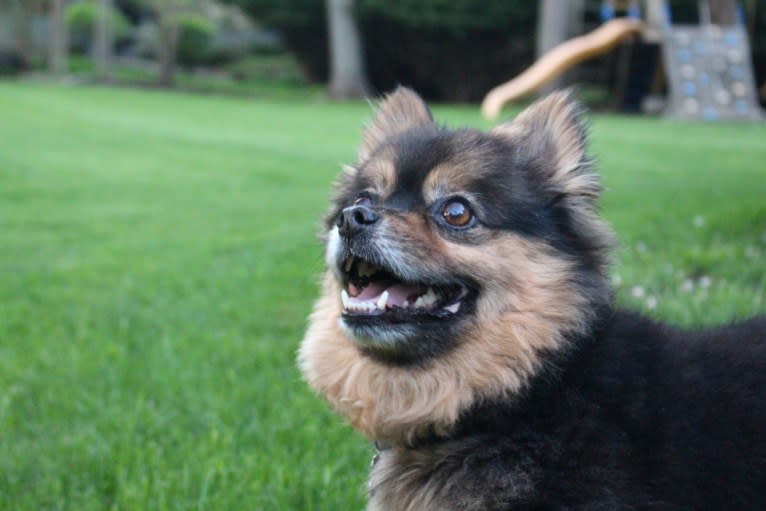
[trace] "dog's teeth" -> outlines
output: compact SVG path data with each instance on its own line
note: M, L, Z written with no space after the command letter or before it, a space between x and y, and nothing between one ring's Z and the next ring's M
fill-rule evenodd
M457 313L459 309L461 304L460 302L457 302L453 304L445 307L444 308L444 309L451 313Z
M368 313L376 310L375 305L371 303L365 302L355 302L350 305L350 310L354 312Z
M420 297L423 305L428 306L432 305L438 300L438 296L431 287L429 287L426 294Z
M418 308L422 307L423 303L423 296L419 296L415 301L413 305L414 308Z
M348 257L345 263L345 264L344 268L346 273L350 272L352 266L355 258L353 257Z
M341 291L341 296L343 307L344 309L348 309L349 305L349 296L346 290L345 289Z
M402 304L401 307L407 309L405 308L409 308L411 304L410 304L409 300L405 300Z
M384 311L389 297L389 292L386 290L381 294L377 302L377 308Z

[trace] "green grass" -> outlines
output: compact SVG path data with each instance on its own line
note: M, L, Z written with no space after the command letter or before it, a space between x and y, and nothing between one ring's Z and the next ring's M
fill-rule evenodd
M55 87L0 82L0 509L50 510L279 509L361 510L370 448L305 387L293 362L322 266L322 250L315 237L332 178L341 163L353 158L361 125L370 113L364 103L341 105L311 101L258 101L142 91ZM594 150L600 161L607 188L603 209L623 240L614 271L620 302L686 325L714 323L766 311L766 131L763 127L672 124L650 119L597 116L593 122ZM486 127L474 108L437 107L436 115L450 124Z

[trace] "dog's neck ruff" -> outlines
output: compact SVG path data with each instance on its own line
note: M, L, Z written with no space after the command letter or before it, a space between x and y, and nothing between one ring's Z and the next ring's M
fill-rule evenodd
M323 292L314 309L307 332L299 352L299 363L305 378L314 390L326 397L335 409L349 420L350 424L369 439L386 445L403 446L412 445L431 435L447 437L463 412L483 400L515 396L543 364L543 352L557 352L566 344L568 336L585 334L593 322L594 308L585 291L564 281L541 290L525 305L502 311L478 309L475 324L482 325L453 349L421 366L405 367L384 364L362 354L358 346L340 326L341 305L337 281L328 272L323 281Z

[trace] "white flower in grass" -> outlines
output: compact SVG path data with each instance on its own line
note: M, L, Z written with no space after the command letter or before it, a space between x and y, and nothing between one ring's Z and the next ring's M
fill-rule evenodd
M656 297L654 296L649 296L646 301L646 305L648 309L652 310L656 308L658 301Z
M697 228L702 228L705 224L705 219L702 215L698 215L693 218L693 225Z
M631 290L631 295L635 298L643 298L645 294L645 289L643 286L637 285L638 286L634 286Z
M685 279L681 285L681 290L684 292L688 293L693 291L694 289L694 281L691 279Z
M712 279L708 276L704 276L700 278L699 283L700 287L703 289L708 289L711 285L712 283Z

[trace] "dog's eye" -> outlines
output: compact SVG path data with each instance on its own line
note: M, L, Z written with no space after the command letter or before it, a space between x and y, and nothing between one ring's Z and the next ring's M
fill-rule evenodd
M460 201L455 200L447 203L442 209L442 216L449 225L457 227L462 227L467 225L473 217L471 212L467 205Z
M372 200L369 196L365 195L361 195L363 196L359 196L354 202L354 205L367 206L373 205L372 204Z

